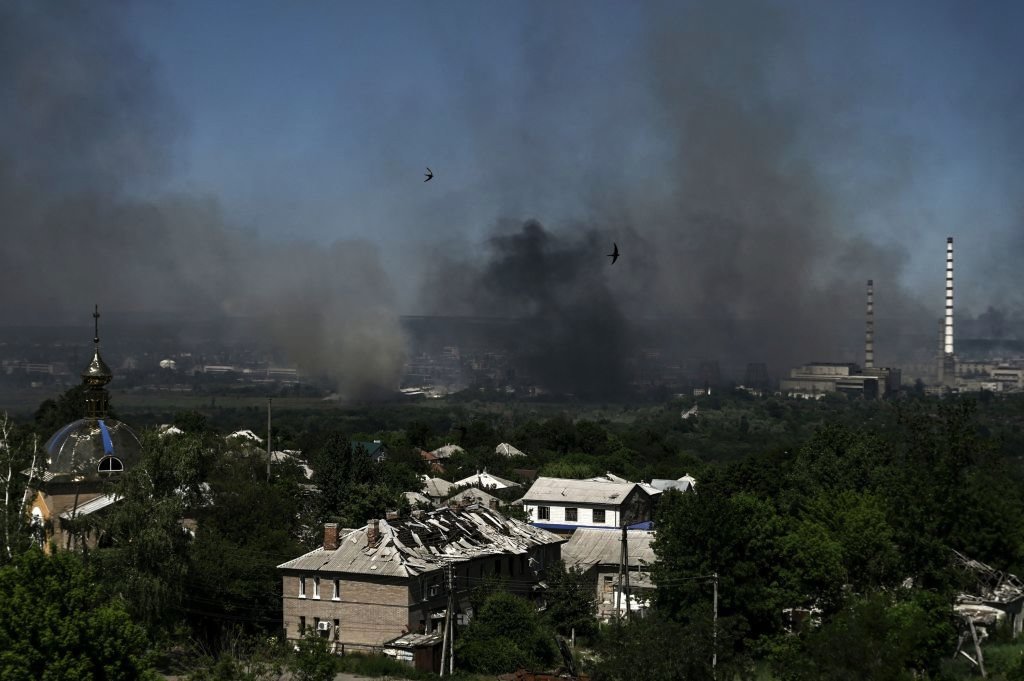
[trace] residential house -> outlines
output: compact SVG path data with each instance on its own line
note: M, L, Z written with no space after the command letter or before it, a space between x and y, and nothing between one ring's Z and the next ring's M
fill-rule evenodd
M652 496L638 484L626 481L614 482L607 480L584 480L538 477L522 499L523 506L533 525L559 533L570 533L581 527L612 529L629 526L649 525L653 507Z
M325 524L323 546L278 566L282 574L284 632L289 639L297 639L309 628L345 649L380 646L406 634L435 633L442 624L448 600L448 584L453 584L457 606L455 614L465 622L471 590L490 576L507 577L509 588L528 598L541 592L540 578L547 566L559 560L563 538L478 505L461 508L444 508L429 512L416 511L409 517L391 520L372 520L362 528L340 532L335 524Z
M422 494L430 499L436 505L440 505L442 501L449 496L454 485L444 479L422 475L423 486L421 489Z
M473 504L479 504L492 509L498 509L506 505L506 502L480 489L473 487L461 491L448 498L447 502L449 506L467 506Z
M652 479L650 485L656 489L663 492L672 489L685 493L694 489L696 484L696 479L687 474L676 480L666 479Z
M488 473L486 469L482 472L477 472L476 474L451 483L455 487L460 487L475 486L481 489L504 489L514 487L520 487L519 483L513 482Z
M442 459L449 458L457 453L464 453L465 451L463 448L457 445L449 443L430 452L438 459Z
M359 441L352 441L351 444L353 451L357 451L361 448L371 459L375 464L379 464L386 460L388 455L387 447L379 440L375 440L371 442Z
M622 533L600 529L584 528L575 531L568 541L562 548L562 558L568 568L578 569L587 574L595 588L598 607L598 617L604 621L613 617L616 613L625 614L628 608L634 612L643 612L654 588L648 568L656 560L652 545L654 532L642 530L626 530L627 554L621 596L619 589L619 568L622 561ZM626 572L630 591L626 592Z
M509 443L501 443L495 447L495 453L507 457L521 457L526 456L526 454Z
M441 462L441 457L432 452L421 450L420 449L419 454L421 458L428 466L431 473L444 473L445 469L443 464Z

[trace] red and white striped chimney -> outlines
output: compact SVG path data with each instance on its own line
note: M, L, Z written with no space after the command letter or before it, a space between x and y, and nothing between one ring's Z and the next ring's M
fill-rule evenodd
M865 345L865 369L869 369L873 368L873 280L869 279L867 283L866 314Z
M946 355L954 355L953 318L953 237L948 237L946 249L946 284L945 307L944 340L943 350Z

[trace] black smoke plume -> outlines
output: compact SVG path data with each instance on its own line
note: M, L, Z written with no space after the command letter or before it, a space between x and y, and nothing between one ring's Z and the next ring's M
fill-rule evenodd
M0 251L0 312L9 323L87 321L94 301L115 315L159 314L169 318L220 319L249 318L309 374L328 376L346 396L397 386L405 350L390 286L373 246L343 241L329 246L299 242L277 242L234 228L224 220L214 200L205 197L160 195L160 183L177 161L174 146L187 129L161 85L157 67L125 36L116 4L84 2L45 3L15 2L0 5L0 104L4 115L0 133L0 220L3 224L3 247Z

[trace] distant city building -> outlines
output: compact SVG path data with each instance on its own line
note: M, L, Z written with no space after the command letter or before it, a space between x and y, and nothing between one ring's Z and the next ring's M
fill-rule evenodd
M789 378L780 380L780 389L783 394L798 397L814 397L818 395L830 393L841 393L869 398L879 397L879 376L863 374L856 363L828 363L822 362L808 364L792 369Z

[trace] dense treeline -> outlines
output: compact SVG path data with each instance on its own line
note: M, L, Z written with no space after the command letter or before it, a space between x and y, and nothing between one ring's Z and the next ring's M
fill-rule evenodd
M403 506L402 492L419 489L419 476L430 471L418 452L453 442L466 450L445 461L441 476L453 481L484 468L504 478L521 479L517 468L563 477L586 477L610 471L632 479L698 477L696 494L666 494L659 503L655 607L647 620L601 631L587 628L594 607L581 576L563 571L548 575L551 603L543 615L517 614L531 636L511 637L502 604L478 603L482 617L459 635L463 667L491 672L499 661L552 666L557 660L550 636L575 630L596 651L587 659L597 678L629 678L642 664L649 678L709 679L712 653L717 653L719 678L771 668L777 678L900 678L947 673L957 631L950 610L956 590L970 586L951 560L951 548L1016 574L1024 573L1024 488L1020 464L1024 446L1024 399L955 400L907 399L890 403L835 399L807 402L735 394L701 399L696 414L682 418L695 403L687 398L637 408L443 404L280 413L275 416L274 449L296 449L315 474L310 481L294 459L268 465L262 446L222 436L241 427L259 430L265 414L224 410L176 414L172 420L186 434L167 437L145 431L143 464L116 482L122 500L99 519L78 521L75 531L100 535L98 548L60 561L79 561L111 604L107 618L132 625L122 635L145 644L126 647L128 670L155 664L190 669L226 650L235 658L280 660L288 651L266 649L266 636L280 630L280 582L275 566L318 544L323 521L355 526ZM16 592L24 561L38 561L22 509L26 468L48 435L80 414L80 395L70 392L41 406L31 421L5 425L0 476L7 474L0 582ZM351 441L385 441L391 456L378 466ZM710 574L719 575L719 620L712 628ZM528 455L510 459L494 453L498 442L510 442ZM818 627L786 614L810 612ZM17 630L0 631L17 651ZM52 592L58 611L70 595ZM304 663L319 665L313 645Z

